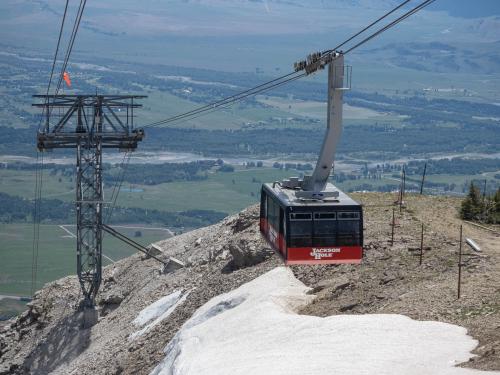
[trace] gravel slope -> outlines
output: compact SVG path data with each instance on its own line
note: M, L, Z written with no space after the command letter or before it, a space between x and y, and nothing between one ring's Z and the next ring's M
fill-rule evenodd
M186 263L186 267L172 273L162 274L156 261L135 255L106 268L99 298L99 322L89 330L80 328L81 318L76 305L79 296L79 286L75 277L68 277L46 285L36 296L29 310L0 329L0 374L50 373L61 374L148 374L164 357L163 350L182 324L201 306L214 296L232 290L281 264L280 258L271 251L258 232L258 207L253 206L237 215L227 218L219 224L184 234L159 243L165 257L173 256ZM365 258L362 265L318 266L292 266L295 276L313 289L316 299L302 310L303 314L323 316L339 314L392 313L404 314L419 320L438 320L464 326L479 343L476 352L479 356L463 366L488 370L500 370L500 242L494 234L468 225L464 227L465 235L475 239L483 249L480 257L467 257L461 300L456 300L456 289L458 237L457 198L409 196L406 210L399 214L394 246L389 245L392 194L365 193L354 196L365 205ZM142 309L163 297L177 291L189 292L187 299L166 318L143 335L132 340L128 337L138 329L132 323ZM424 262L420 267L415 253L420 241L420 219L426 222Z

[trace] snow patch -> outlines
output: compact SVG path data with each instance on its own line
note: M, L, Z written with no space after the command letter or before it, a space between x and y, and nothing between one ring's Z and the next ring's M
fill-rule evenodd
M189 291L183 295L181 291L176 291L164 297L143 309L132 322L135 326L143 328L133 333L129 336L129 340L132 340L151 330L155 326L163 320L169 317L175 309L185 301L189 294Z
M165 349L165 357L150 375L232 374L314 375L318 374L367 375L379 374L390 375L447 375L500 374L454 367L472 357L471 351L476 347L477 341L468 336L465 328L445 323L426 321L416 321L401 315L340 315L323 318L296 314L300 308L311 302L314 297L305 293L310 289L296 279L289 268L279 267L233 291L213 298L200 308L181 328Z

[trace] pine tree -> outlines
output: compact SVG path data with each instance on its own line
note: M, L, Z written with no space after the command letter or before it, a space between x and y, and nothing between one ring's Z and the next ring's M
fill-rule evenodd
M484 209L480 191L475 185L471 182L468 195L462 203L460 214L461 218L467 220L476 220L480 219Z
M497 190L493 200L495 204L495 210L497 214L500 214L500 186Z
M483 211L484 213L481 218L485 223L490 224L495 224L500 223L500 187L494 194L487 196L483 206Z
M487 217L486 219L487 223L494 224L499 224L500 222L500 187L499 187L494 195L493 195L488 199L487 210Z

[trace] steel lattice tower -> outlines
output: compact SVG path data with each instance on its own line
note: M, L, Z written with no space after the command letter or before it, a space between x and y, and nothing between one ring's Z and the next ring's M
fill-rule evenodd
M32 105L44 108L45 123L37 135L37 146L40 151L46 151L58 148L72 148L76 150L76 174L77 258L77 272L84 298L84 307L93 308L102 277L102 232L104 225L102 221L104 204L103 197L102 162L103 149L112 148L124 151L133 151L144 136L143 129L134 129L134 109L142 106L134 103L134 99L146 98L145 96L103 95L35 95L34 98L43 98L45 102Z

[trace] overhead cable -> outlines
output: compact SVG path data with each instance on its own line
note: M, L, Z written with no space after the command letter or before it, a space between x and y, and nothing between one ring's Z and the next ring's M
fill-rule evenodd
M332 49L327 50L322 52L324 54L332 52L338 50L343 46L363 33L372 27L376 24L384 19L402 7L408 3L413 0L406 0L398 6L394 8L361 30L337 46Z
M68 63L71 54L73 49L74 44L79 28L83 13L86 4L86 0L80 0L79 6L73 27L69 42L66 52L61 71L59 77L57 87L55 93L56 96L60 89L62 82Z
M188 118L195 118L194 116L201 114L209 113L223 108L226 106L242 100L247 97L256 95L256 94L267 91L303 77L307 75L305 73L297 74L294 71L295 76L292 77L285 80L282 80L271 85L267 85L257 90L254 89L246 90L244 95L239 95L224 99L219 101L183 114L164 120L160 121L156 123L144 126L144 128L156 126L179 121ZM287 75L290 76L291 74Z
M224 105L230 102L234 99L238 99L240 96L246 97L245 94L252 92L259 89L264 88L271 84L296 74L298 72L292 72L274 79L254 87L217 101L211 103L187 112L167 119L158 121L147 125L145 127L155 126L169 122L177 120L178 117L183 117L192 114L196 114L203 110L210 110L219 105Z
M416 13L427 6L433 3L436 0L427 0L422 3L406 13L389 24L380 29L352 47L345 51L344 54L348 53L359 47L370 40L376 37L382 33L396 25L405 19Z
M195 118L200 117L200 114L210 113L217 109L224 108L227 104L231 104L241 100L249 96L253 96L283 84L305 76L307 74L298 75L296 71L274 79L239 93L181 114L145 125L144 128L157 126L179 121L188 118ZM398 23L427 6L436 0L427 0L374 33L353 47L349 48L344 54L350 52ZM343 42L333 49L327 50L321 53L325 55L330 54L348 43L405 5L412 0L405 0L400 4ZM283 79L295 75L290 79L285 80ZM278 82L272 85L270 84Z
M52 63L51 71L48 84L47 86L45 102L46 104L48 101L48 97L53 77L59 51L60 44L62 37L68 7L69 1L70 0L66 0L66 2L62 20L61 23L57 44L54 56ZM42 116L40 117L40 121L38 126L39 130L42 123L46 108L44 107L42 111Z

